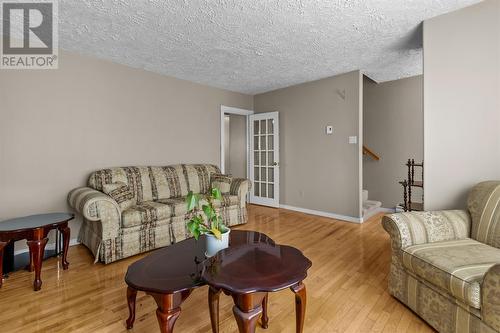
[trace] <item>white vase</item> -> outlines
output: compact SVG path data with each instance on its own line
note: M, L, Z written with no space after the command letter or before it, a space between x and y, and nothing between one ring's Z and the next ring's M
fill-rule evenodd
M217 253L219 251L228 247L229 243L229 238L230 230L228 227L226 232L222 233L221 238L223 239L217 239L214 235L210 234L206 234L206 255L207 257L211 257Z

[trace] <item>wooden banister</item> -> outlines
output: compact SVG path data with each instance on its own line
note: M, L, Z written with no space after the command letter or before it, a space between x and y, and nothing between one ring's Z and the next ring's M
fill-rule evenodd
M380 157L368 148L367 147L363 145L363 155L367 155L373 159L377 161L380 160Z

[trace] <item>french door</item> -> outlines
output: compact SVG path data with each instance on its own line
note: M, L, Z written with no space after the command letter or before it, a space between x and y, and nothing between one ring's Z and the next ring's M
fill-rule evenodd
M250 145L249 150L250 168L249 172L252 183L252 189L250 193L250 203L275 207L279 207L279 119L278 112L263 113L253 114L249 116L249 131Z

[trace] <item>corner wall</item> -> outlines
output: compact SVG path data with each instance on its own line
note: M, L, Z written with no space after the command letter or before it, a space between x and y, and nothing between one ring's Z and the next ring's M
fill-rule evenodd
M423 158L423 80L422 75L408 78L381 83L377 83L365 77L364 82L363 117L364 145L380 156L380 160L376 161L366 156L363 157L363 176L364 188L369 192L369 199L383 202L381 207L394 208L403 201L403 188L398 182L407 178L407 168L405 164L410 157L420 162ZM414 201L421 201L421 193L418 188L413 188L414 194ZM420 178L420 169L416 169L416 177Z
M280 204L305 209L341 215L358 221L361 216L361 195L362 173L361 166L362 128L362 74L358 71L256 95L254 99L254 107L256 112L280 111ZM332 125L335 131L332 135L325 135L325 125ZM348 144L348 136L358 136L358 144Z
M425 210L464 208L468 191L476 183L485 180L500 179L500 0L487 0L479 4L431 19L424 22L424 142L425 178Z
M138 165L163 165L194 162L220 164L220 104L252 110L254 97L246 95L209 87L93 58L86 57L66 52L60 52L59 70L1 70L0 78L0 220L37 213L69 210L66 201L67 193L75 187L85 185L90 172L104 167ZM71 237L76 238L80 226L78 222L71 224Z

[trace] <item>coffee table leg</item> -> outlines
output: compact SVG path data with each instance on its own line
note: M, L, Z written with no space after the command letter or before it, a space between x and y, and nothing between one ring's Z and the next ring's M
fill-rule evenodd
M32 257L35 272L34 289L36 291L40 290L42 284L41 277L41 270L44 253L45 246L49 238L43 238L43 229L34 229L34 239L26 241L29 248L31 259Z
M304 324L306 307L306 286L301 282L296 285L291 287L291 290L295 293L296 313L296 333L302 333Z
M220 290L212 287L209 287L208 298L209 309L212 331L214 333L218 333L219 331L219 302Z
M266 295L263 300L262 303L262 309L263 307L261 322L262 320L262 328L267 329L268 327L269 318L268 315L268 299L269 295L267 292Z
M254 333L255 331L257 322L262 312L262 304L265 297L267 293L256 292L258 293L245 294L233 295L233 299L235 304L233 307L233 313L236 319L240 333Z
M69 246L70 236L70 229L66 224L59 229L61 232L63 236L63 249L62 262L63 270L64 270L68 269L69 265L68 261L67 260L67 254Z
M127 320L126 319L127 329L132 329L135 319L136 302L137 290L129 286L127 289L127 299L129 312L129 316Z
M165 294L149 293L155 300L157 304L158 308L156 311L157 318L159 323L161 333L172 333L174 328L175 323L181 311L180 305L190 294L192 290L187 290L182 292L171 294Z
M0 240L0 287L2 286L3 282L3 254L4 254L3 250L6 245L7 247L8 242L1 242Z

